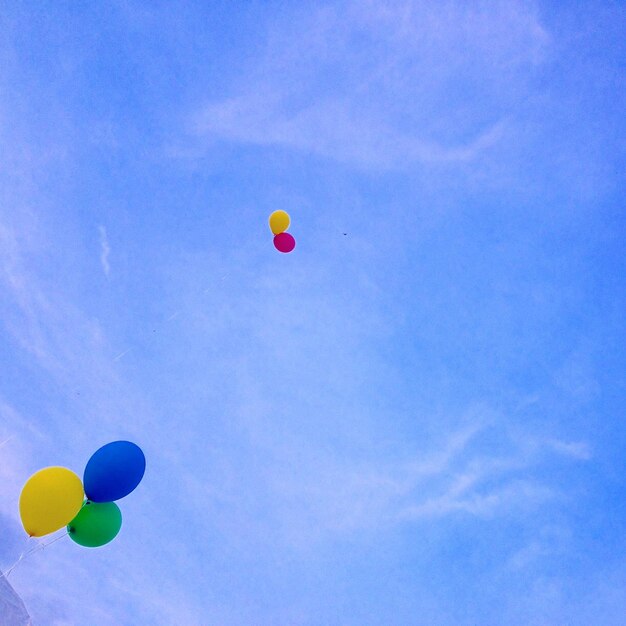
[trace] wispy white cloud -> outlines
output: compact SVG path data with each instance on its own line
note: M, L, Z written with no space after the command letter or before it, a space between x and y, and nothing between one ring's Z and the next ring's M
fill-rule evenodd
M234 96L205 105L191 123L198 134L211 138L261 145L285 147L362 166L399 167L414 163L462 163L473 159L504 138L509 114L526 91L525 86L535 67L544 58L549 38L531 4L506 1L486 4L431 3L419 1L391 2L373 0L366 2L343 2L335 5L297 10L270 25L266 48L233 83Z
M554 440L546 443L558 453L576 460L586 461L592 459L592 452L588 443L581 441L573 441L569 442L565 441Z
M526 441L509 436L492 418L485 420L474 410L469 423L454 431L436 445L421 449L422 459L412 462L384 459L365 462L330 451L323 453L304 442L266 443L263 450L267 458L264 474L258 477L255 489L262 489L273 508L265 510L261 518L253 519L246 514L250 494L232 481L232 470L223 475L208 490L203 480L187 477L186 488L189 498L195 498L225 532L237 528L242 542L250 535L269 537L298 551L308 551L321 542L365 532L379 531L410 523L422 523L445 519L461 521L460 516L482 518L507 517L513 513L520 518L532 513L541 505L561 499L564 495L560 487L541 477L534 477L534 471L553 461L554 454L546 456L542 445L528 446ZM495 437L508 442L508 453L503 457L483 444ZM239 529L238 520L242 515L245 520L245 528ZM587 459L575 457L574 462Z
M482 151L495 143L503 136L504 120L496 121L467 142L449 146L409 136L400 131L369 120L357 111L349 109L349 103L318 103L315 107L285 115L276 112L276 107L270 102L253 95L241 97L214 105L207 105L197 124L198 131L233 141L263 145L276 145L300 150L321 156L366 166L394 167L419 161L428 163L469 161Z
M572 542L572 533L567 528L562 526L549 525L545 527L538 529L531 539L518 550L513 553L507 561L506 568L513 572L522 570L539 565L543 559L554 558L566 553Z
M99 225L98 229L100 236L100 259L101 265L106 276L109 277L110 273L110 265L109 258L111 250L108 238L106 229L103 225Z

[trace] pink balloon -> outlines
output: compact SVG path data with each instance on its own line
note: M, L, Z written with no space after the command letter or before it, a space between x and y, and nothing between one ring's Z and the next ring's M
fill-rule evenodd
M276 235L273 240L275 248L279 251L283 253L288 253L292 251L295 247L296 243L294 237L290 234L286 232L283 232Z

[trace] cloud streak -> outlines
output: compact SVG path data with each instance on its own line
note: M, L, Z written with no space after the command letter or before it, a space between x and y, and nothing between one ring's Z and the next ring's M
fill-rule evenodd
M296 11L271 27L265 51L234 83L232 97L207 104L191 121L197 135L222 140L291 149L368 168L402 168L415 164L461 164L476 159L505 138L510 114L525 93L524 85L545 56L548 37L531 7L513 2L481 3L465 7L450 3L399 2L344 2L309 11Z
M109 259L111 251L106 229L104 226L100 225L98 228L100 236L100 262L103 270L107 279L110 275L110 264Z

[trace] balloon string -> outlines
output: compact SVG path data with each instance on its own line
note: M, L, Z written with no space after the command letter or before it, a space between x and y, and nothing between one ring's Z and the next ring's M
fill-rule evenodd
M40 543L35 547L28 551L27 552L27 547L29 542L35 538L31 537L28 538L26 546L15 563L3 574L6 579L14 569L24 560L34 553L47 547L69 535L67 531L65 533L59 536L46 543Z
M16 566L24 559L27 552L28 546L30 542L35 539L31 536L29 536L26 541L26 544L24 548L18 558L13 565L3 574L6 578Z

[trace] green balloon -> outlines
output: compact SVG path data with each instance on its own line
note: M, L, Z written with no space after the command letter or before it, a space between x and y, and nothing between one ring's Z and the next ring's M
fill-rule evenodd
M80 511L67 527L70 538L79 545L86 547L101 547L114 539L120 530L122 522L122 517L120 509L114 502L96 503L86 500Z

